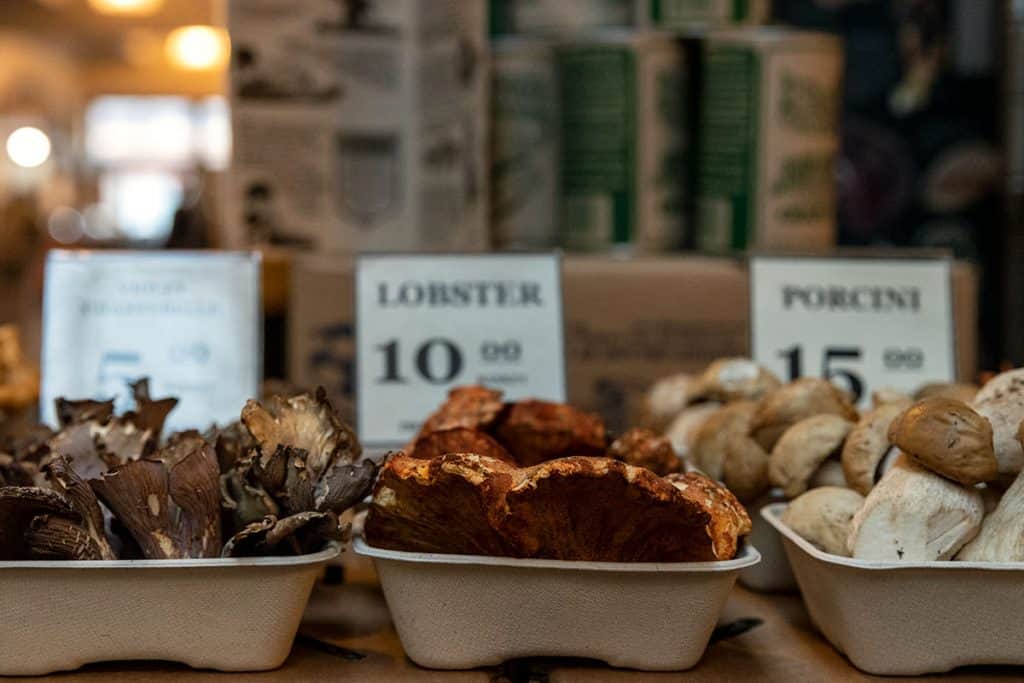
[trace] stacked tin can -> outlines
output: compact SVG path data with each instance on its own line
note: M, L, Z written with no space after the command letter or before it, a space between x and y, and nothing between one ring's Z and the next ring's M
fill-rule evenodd
M693 246L713 252L760 247L810 247L831 245L835 231L834 162L838 147L837 122L841 57L838 42L819 34L761 26L770 16L769 0L491 0L493 63L492 98L492 231L497 247L538 248L560 245L573 250L602 251L614 250L663 251Z

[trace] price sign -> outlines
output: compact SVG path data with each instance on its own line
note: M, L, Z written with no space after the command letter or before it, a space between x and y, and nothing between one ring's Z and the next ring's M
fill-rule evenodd
M260 296L260 262L257 254L234 252L88 252L52 251L47 258L45 279L42 363L41 412L44 422L55 424L54 399L62 396L72 398L117 398L119 410L131 408L127 383L148 375L153 396L177 396L180 402L168 419L167 430L199 429L236 420L246 400L258 395L262 370L262 324Z
M871 392L886 387L911 392L925 382L954 380L955 376L955 351L953 331L950 261L943 259L898 260L843 258L790 258L758 256L751 259L751 326L753 358L788 381L801 376L826 377L851 392L861 404L869 403Z
M396 445L406 442L455 385L480 384L503 390L510 400L531 397L559 401L566 400L560 266L558 255L368 255L360 257L356 266L357 364L357 410L360 438L369 445Z

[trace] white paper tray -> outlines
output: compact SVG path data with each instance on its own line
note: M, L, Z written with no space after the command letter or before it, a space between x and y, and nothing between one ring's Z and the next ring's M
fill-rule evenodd
M334 545L319 553L295 557L179 560L0 562L0 675L35 675L74 669L92 662L123 660L158 660L180 662L194 667L231 671L269 670L280 666L288 656L305 607L320 569L340 552Z
M739 582L748 589L764 593L793 592L797 590L797 585L788 561L781 537L778 531L761 516L760 511L763 507L787 500L780 493L776 495L772 494L762 497L748 506L752 521L752 530L747 541L758 549L761 555L761 562L742 571L739 576Z
M738 572L759 562L760 554L750 545L734 561L699 563L604 563L397 552L369 547L363 539L355 539L355 552L373 558L398 634L408 657L421 666L437 669L463 669L497 665L510 659L538 656L566 656L599 659L612 666L648 670L682 670L694 666L702 656Z
M936 562L904 563L858 560L825 554L798 536L780 521L786 504L767 506L761 515L782 534L784 545L812 621L828 640L858 668L869 673L883 675L915 675L945 672L964 665L1024 665L1024 619L1024 563Z

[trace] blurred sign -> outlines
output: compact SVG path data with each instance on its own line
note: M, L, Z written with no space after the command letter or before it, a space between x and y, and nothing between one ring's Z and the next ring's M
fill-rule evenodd
M118 409L130 408L128 383L146 375L151 378L151 392L155 397L174 396L181 400L167 422L167 430L207 427L236 420L246 400L258 395L262 370L262 346L260 290L260 260L257 254L234 252L91 252L51 251L47 261L43 321L41 413L44 423L55 424L54 399L61 396L71 398L118 398Z
M869 403L871 392L888 387L910 393L926 382L952 381L956 378L951 289L951 262L944 259L897 260L856 258L805 258L755 257L751 259L751 346L754 359L788 381L801 376L827 377L853 393L861 404Z
M360 437L366 444L395 445L408 441L454 385L481 384L503 390L509 399L532 397L563 402L566 396L560 261L558 255L377 255L360 257L356 269L356 313L357 413Z

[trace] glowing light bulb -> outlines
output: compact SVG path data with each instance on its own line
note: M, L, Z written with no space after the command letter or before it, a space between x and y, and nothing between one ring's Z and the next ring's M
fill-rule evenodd
M191 70L204 70L222 67L227 64L230 52L229 41L225 31L209 26L196 25L177 28L168 34L165 45L166 53L170 62L181 68Z
M114 14L142 16L151 14L157 11L163 4L163 0L89 0L89 4L92 9L98 13L105 14Z
M51 143L49 137L40 129L29 126L17 128L7 137L6 150L11 162L23 168L35 168L42 165L49 159L51 152Z

